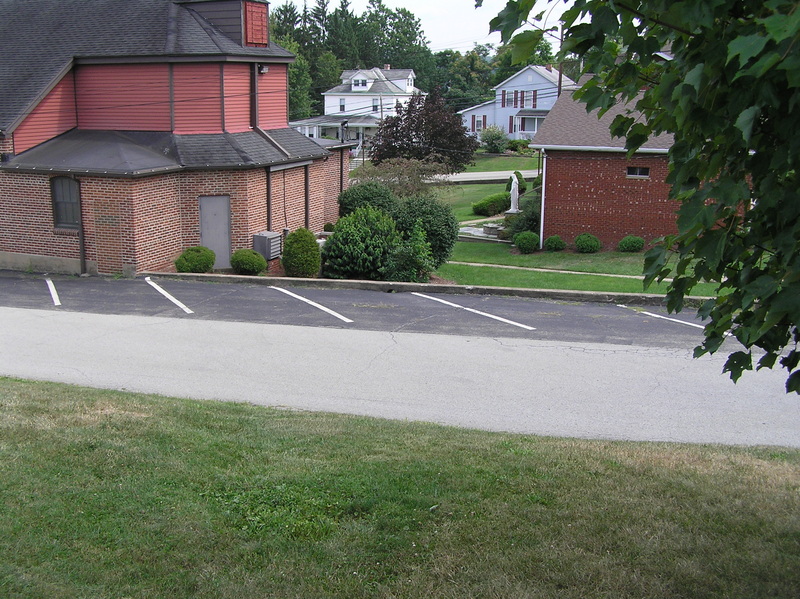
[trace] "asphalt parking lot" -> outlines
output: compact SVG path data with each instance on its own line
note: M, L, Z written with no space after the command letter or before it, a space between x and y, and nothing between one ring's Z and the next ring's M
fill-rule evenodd
M0 306L117 315L134 315L299 326L492 337L507 337L662 347L694 347L702 338L701 327L692 310L673 316L660 307L635 308L613 303L600 303L492 295L451 295L439 293L434 285L421 292L391 293L369 290L292 287L283 280L280 285L193 281L153 276L123 279L17 273L0 271Z

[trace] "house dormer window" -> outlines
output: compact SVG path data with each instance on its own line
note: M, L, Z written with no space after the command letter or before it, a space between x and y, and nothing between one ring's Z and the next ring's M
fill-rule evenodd
M367 80L365 79L357 79L353 80L353 87L367 87Z

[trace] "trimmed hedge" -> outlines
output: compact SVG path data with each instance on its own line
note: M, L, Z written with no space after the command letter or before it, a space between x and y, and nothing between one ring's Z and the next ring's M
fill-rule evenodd
M621 252L636 253L643 250L645 242L643 238L638 236L629 235L620 240L618 246L618 250Z
M431 197L422 196L408 198L402 202L395 216L397 230L409 239L417 223L422 228L426 241L430 244L430 248L434 269L439 267L447 261L458 238L459 225L451 207Z
M567 246L566 242L558 235L554 235L549 237L545 240L543 245L545 250L550 252L554 252L563 251Z
M511 202L510 193L506 191L493 194L477 202L472 205L472 210L474 214L489 217L509 210L511 206Z
M588 233L581 233L575 238L574 243L576 248L579 253L597 253L601 248L601 243L597 237Z
M215 253L210 249L204 246L194 246L186 249L174 262L177 271L183 273L206 273L212 271L216 258Z
M354 212L359 208L365 205L381 210L388 215L393 217L399 205L399 201L393 192L384 184L374 181L368 181L356 184L341 192L338 197L340 216L345 216Z
M538 234L530 231L525 231L515 235L513 239L513 244L517 247L521 254L530 254L539 249L539 245L540 239Z
M264 257L253 249L239 249L233 253L230 260L232 268L237 275L247 275L254 276L264 271L267 267L267 263Z
M300 228L287 235L284 245L281 261L286 276L293 277L314 278L319 274L321 263L321 252L315 236L312 232L304 228Z
M394 249L401 241L393 219L382 211L366 205L339 220L334 231L328 238L322 250L322 275L327 278L349 279L385 280L389 259Z

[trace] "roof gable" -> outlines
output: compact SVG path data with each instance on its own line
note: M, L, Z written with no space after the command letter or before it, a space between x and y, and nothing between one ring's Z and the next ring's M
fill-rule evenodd
M528 65L493 88L495 91L511 85L518 89L525 87L515 80L522 78L526 78L525 84L528 84L527 79L527 75L531 75L543 82L557 86L559 77L558 71L551 70L546 67L538 65ZM572 85L575 83L569 78L562 74L562 86Z

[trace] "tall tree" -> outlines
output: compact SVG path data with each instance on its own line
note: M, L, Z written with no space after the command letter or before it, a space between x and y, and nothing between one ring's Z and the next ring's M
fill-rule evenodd
M494 86L498 85L519 71L522 66L531 65L548 65L555 62L555 57L551 45L546 39L542 38L542 40L535 46L527 57L520 62L515 63L512 59L512 47L508 44L499 47L493 59L491 64L493 71L490 84Z
M288 37L294 39L294 35L300 20L300 15L295 5L289 0L285 0L284 4L278 6L274 9L270 11L270 27L272 35L275 39Z
M757 368L771 368L778 363L788 371L786 390L800 393L800 181L800 135L800 9L794 0L725 0L682 2L667 0L633 0L623 3L600 0L574 0L574 5L562 16L566 29L562 52L573 52L585 60L585 71L594 74L578 93L589 109L600 108L601 113L617 101L634 103L644 120L621 115L612 123L612 132L627 137L627 147L632 153L652 134L669 131L675 138L669 153L671 196L680 201L677 232L647 254L645 264L646 282L673 277L666 296L669 310L682 310L686 296L699 281L718 283L718 296L704 303L698 313L708 321L697 356L718 351L730 333L744 348L730 354L724 368L734 380L753 367L753 349L759 349ZM527 19L533 2L510 2L491 24L508 41ZM514 36L516 55L524 56L539 34L528 31Z
M434 89L429 95L415 94L406 106L398 104L396 115L384 118L373 141L371 156L373 164L379 164L386 159L399 158L436 162L445 165L449 172L461 172L472 162L474 153L480 143L463 127L462 118L446 105L438 90Z
M348 0L340 0L340 6L330 14L327 47L336 57L340 59L347 68L356 68L359 64L359 49L356 35L357 19L351 11Z
M298 43L290 37L285 36L276 40L279 45L296 55L295 61L288 66L289 120L297 120L306 118L312 115L311 91L312 81L308 62L302 54Z

